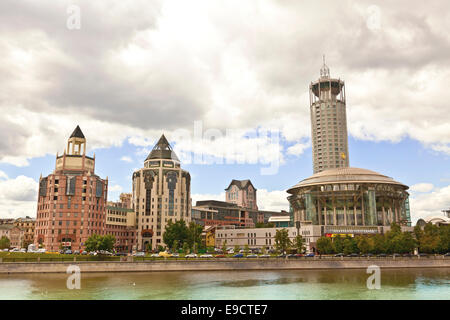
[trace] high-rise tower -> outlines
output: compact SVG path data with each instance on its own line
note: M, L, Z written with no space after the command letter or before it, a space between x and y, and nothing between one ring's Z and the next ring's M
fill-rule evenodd
M133 205L135 212L137 223L137 250L145 250L149 248L156 249L159 245L164 246L163 237L167 223L170 221L175 222L179 220L190 222L191 214L190 173L180 168L180 161L163 134L148 156L144 163L144 168L138 170L133 173Z
M78 125L68 139L67 148L62 155L56 155L56 163L54 172L46 177L41 177L39 181L39 189L34 241L35 245L41 245L49 251L56 251L60 249L82 250L88 237L94 234L104 235L106 232L105 223L108 183L108 178L103 179L95 174L95 157L86 156L86 138Z
M311 83L310 88L310 106L311 120L313 159L313 168L315 173L334 168L349 167L347 127L346 116L346 107L345 86L344 82L339 79L334 79L330 77L330 71L325 62L325 57L320 72L320 78L315 82Z

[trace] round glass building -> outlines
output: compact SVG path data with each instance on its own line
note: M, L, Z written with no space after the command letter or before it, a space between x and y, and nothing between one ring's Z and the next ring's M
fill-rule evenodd
M409 200L408 186L396 181L391 178L370 170L350 167L345 167L322 171L313 175L287 190L290 195L288 199L294 214L294 220L306 224L333 226L388 226L393 222L406 226L410 226Z

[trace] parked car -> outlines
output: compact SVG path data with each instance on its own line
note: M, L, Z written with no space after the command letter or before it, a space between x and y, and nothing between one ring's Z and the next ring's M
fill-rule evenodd
M132 254L132 256L137 257L145 257L145 252L136 252Z
M405 253L407 254L403 254L403 257L410 257L414 256L410 253Z
M150 255L150 257L155 258L159 258L160 257L158 253L154 253ZM145 252L144 255L145 257Z
M362 257L373 257L374 255L370 253L366 254L359 255Z
M173 258L179 258L179 254L178 253L174 253L170 256Z
M79 250L74 250L76 251L73 251L74 256L75 255L79 255L80 254Z
M88 255L96 256L97 254L97 252L93 251L92 251L88 253L90 254Z
M416 256L421 257L428 257L428 254L424 253L420 253Z
M294 254L289 254L288 253L287 258L290 259L296 258L296 255Z
M161 257L168 258L172 256L173 255L165 251L160 251L158 255Z
M444 257L450 257L450 252L449 252L445 254L444 253Z
M199 256L201 257L199 258L213 258L213 255L209 254L204 254Z
M392 256L392 257L397 258L397 257L401 257L403 255L396 253L395 252Z
M305 257L313 257L316 255L313 253L308 253L310 254L306 254Z
M285 254L280 254L276 257L279 258L286 258L287 255Z
M377 257L382 257L383 258L387 257L387 254L381 253L383 254L378 254Z
M339 254L335 254L334 257L344 257L344 254L342 253L337 253Z
M89 253L87 251L83 251L82 250L81 255L86 255Z
M247 255L246 258L258 258L258 255L254 254L249 254L251 255Z
M1 251L5 252L9 252L9 249L6 248Z
M69 249L65 251L64 254L72 254L72 250Z
M20 249L18 248L14 248L9 251L11 252L20 252Z
M22 250L21 248L19 252L24 253L26 253L26 249L24 248L22 248Z
M232 249L230 250L228 250L228 254L234 254L234 250Z
M304 256L304 255L300 253L298 253L294 255L296 256L294 257L299 258Z
M118 256L126 256L129 254L126 252L117 252L113 255Z
M359 254L355 253L353 253L346 256L349 257L353 257L351 258L355 257L359 257Z
M214 258L223 258L227 257L223 254L219 254L214 256L216 257Z
M236 254L232 257L235 258L242 258L245 256L241 253L237 253L239 254Z
M193 253L189 254L188 254L184 257L187 258L197 258L198 257L197 254Z
M259 258L270 258L270 255L266 254L262 254L264 255L260 255Z

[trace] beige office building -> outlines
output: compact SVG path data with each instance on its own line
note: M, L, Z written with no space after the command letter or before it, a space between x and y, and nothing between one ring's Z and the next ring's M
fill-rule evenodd
M324 64L320 72L320 79L310 85L310 104L313 158L313 168L315 173L330 169L350 166L349 165L346 112L346 105L345 86L344 82L339 79L334 79L330 77L330 71L324 60Z
M145 250L149 247L156 249L159 245L164 246L163 239L165 228L169 220L176 221L182 219L189 223L191 212L190 173L180 168L180 161L172 149L164 135L162 135L158 142L150 153L144 163L144 168L134 172L133 177L133 204L136 216L137 224L137 250Z

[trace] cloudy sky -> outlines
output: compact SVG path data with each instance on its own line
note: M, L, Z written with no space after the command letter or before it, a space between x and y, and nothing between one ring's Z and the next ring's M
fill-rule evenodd
M121 192L131 192L131 173L140 166L162 132L166 135L183 161L183 167L191 172L193 199L223 199L223 190L232 179L251 179L259 192L259 206L264 209L287 209L286 189L312 174L308 85L318 78L324 53L333 77L344 79L346 83L350 165L380 172L411 186L411 207L413 218L435 214L450 206L450 38L450 6L447 0L433 1L433 6L423 1L181 1L132 0L102 1L1 0L0 7L0 217L35 216L39 174L47 175L54 169L55 155L62 152L73 129L79 124L88 140L88 154L96 154L96 169L100 176L109 178L110 187L109 200L115 200Z

